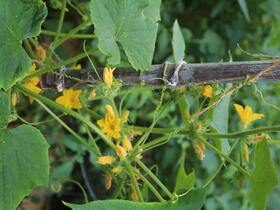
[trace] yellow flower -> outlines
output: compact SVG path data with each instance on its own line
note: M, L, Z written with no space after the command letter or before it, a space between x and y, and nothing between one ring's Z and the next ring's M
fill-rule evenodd
M43 49L40 45L36 50L35 56L41 60L44 61L46 57L46 53L44 49L44 47Z
M106 190L109 190L111 188L112 180L112 175L110 174L106 174L105 179L105 186Z
M129 113L129 111L125 111L122 115L121 119L123 123L124 122L127 121L127 120L129 116L130 111Z
M118 156L118 158L119 156L121 160L124 160L126 158L127 154L126 150L121 146L117 144L116 147L116 153Z
M122 171L122 168L120 167L114 167L112 170L113 173L118 173Z
M109 114L111 118L115 118L116 117L113 107L110 105L105 105L105 109L107 114Z
M98 157L98 158L96 162L97 163L102 165L111 164L116 160L115 157L109 156L102 156Z
M240 105L238 104L234 104L234 106L240 117L242 122L243 127L246 128L250 122L261 118L265 116L263 114L253 113L252 114L252 110L250 106L246 106L245 109Z
M93 89L90 93L88 97L89 100L92 100L96 95L96 89Z
M106 86L110 88L112 84L113 80L113 73L116 68L104 68L103 73L103 80L106 85Z
M247 144L244 144L242 154L245 161L249 162L249 150Z
M62 105L67 108L72 109L78 109L82 108L82 106L79 100L79 95L80 95L82 91L80 90L67 89L63 91L63 95L59 97L55 100L57 103Z
M213 89L211 85L206 85L201 88L201 92L204 97L209 97L209 99L212 95L213 91Z
M31 69L30 67L29 72L30 74L35 72L36 69L36 65L34 64L32 64Z
M197 142L195 146L195 150L199 159L202 160L203 160L205 156L204 152L205 148L205 146L203 142Z
M121 120L120 118L112 118L110 114L108 112L105 117L105 119L98 120L97 123L100 127L103 127L102 132L105 133L108 138L117 138L115 139L121 138L120 132L121 128L120 126Z
M128 152L132 151L132 146L131 141L126 137L128 136L125 136L123 142L122 141L123 147L123 148Z
M81 64L78 64L73 66L72 65L71 69L79 70L82 69L82 68Z
M40 81L39 77L34 77L24 83L24 86L33 92L38 93L38 94L42 92L42 90L39 86L38 88L37 86ZM27 95L29 98L30 103L32 103L34 99L31 96Z

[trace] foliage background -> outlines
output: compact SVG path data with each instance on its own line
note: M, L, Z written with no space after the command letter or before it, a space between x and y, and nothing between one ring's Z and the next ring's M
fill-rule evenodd
M173 22L177 19L181 27L187 47L185 59L188 63L201 62L240 61L257 60L257 58L247 55L238 48L237 43L244 50L254 53L263 53L276 56L280 56L280 2L276 0L259 0L255 1L247 0L222 0L214 1L192 0L187 1L181 0L163 0L161 8L161 19L153 63L161 63L167 60L173 61L171 43ZM85 152L85 148L77 144L55 121L48 124L39 126L51 145L50 158L52 167L51 180L70 178L84 184L84 180L81 174L81 168L85 167L92 188L98 199L106 199L110 194L104 189L104 176L99 166L95 163L96 159L93 153ZM198 160L189 139L184 136L172 139L165 145L158 148L153 152L149 152L144 155L145 163L154 163L154 171L158 172L159 177L171 190L174 186L176 174L178 169L182 148L187 153L186 164L187 172L195 169L197 178L197 186L202 185L218 166L220 160L212 151L206 150L206 158L202 161ZM267 102L278 105L280 101L279 92L280 85L278 81L274 83L261 83L243 88L236 94L232 95L229 111L229 122L228 127L230 132L238 131L240 127L238 116L233 108L233 102L251 106L255 112L265 114L265 119L255 122L254 126L275 125L279 122L278 110L271 109L269 105L265 104L256 90L261 90ZM208 210L221 209L225 210L236 209L248 209L249 192L248 187L249 183L245 181L244 186L240 188L238 176L234 167L228 166L219 174L214 183L209 184L207 198L204 208ZM153 113L159 93L158 91L144 91L127 95L122 109L131 110L130 119L130 124L148 126L152 119ZM59 192L48 191L45 209L68 209L61 204L61 200L74 203L83 202L83 197L78 187L70 183L65 183ZM88 14L87 0L68 0L70 11L66 13L62 31L67 32L80 23L83 18L78 11ZM40 107L34 104L30 105L23 99L18 108L20 115L29 121L36 121L47 118ZM55 31L61 3L59 0L47 0L49 14L42 28ZM82 50L82 40L72 39L57 49L57 53L63 59L73 56ZM157 127L175 127L181 118L176 104L172 104L165 114L165 120L158 122ZM268 209L275 210L280 204L279 198L280 188L276 187L270 197ZM273 159L280 175L280 159L278 155L280 151L279 145L271 145ZM81 133L86 133L85 128L79 123L68 117L64 117L69 125ZM105 101L92 101L92 108L102 114ZM97 66L104 66L106 58L97 52L94 57L94 61ZM50 41L50 36L42 35L38 40L45 45ZM97 40L87 40L87 46L97 46ZM93 27L86 28L80 33L93 33ZM91 67L85 58L81 63L83 67ZM236 160L240 157L239 148L234 152ZM191 91L186 93L192 104ZM123 58L122 65L128 65L127 60ZM278 134L273 134L272 139L280 138ZM49 97L54 97L54 93L48 92ZM123 98L119 97L119 101Z

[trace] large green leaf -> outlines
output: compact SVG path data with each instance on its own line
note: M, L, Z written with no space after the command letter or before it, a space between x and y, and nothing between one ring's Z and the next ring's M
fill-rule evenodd
M5 128L8 123L10 114L10 110L9 101L7 93L4 93L6 92L0 90L0 128Z
M167 202L163 203L153 202L142 202L144 203L122 200L107 200L91 202L86 204L80 205L65 203L65 205L66 205L74 210L125 210L153 210L157 209L164 210L200 210L204 202L206 194L206 190L204 188L200 188L191 191L185 196L179 198L177 202Z
M176 63L183 60L185 55L185 42L177 20L176 20L173 25L173 32L172 43L173 53L174 59Z
M91 0L90 6L91 8L91 17L95 27L95 32L98 38L98 46L101 52L108 56L108 63L112 65L116 65L120 63L120 49L118 45L119 43L124 50L129 61L136 70L149 70L152 60L154 50L157 32L157 22L160 18L159 11L161 0L113 0Z
M48 156L48 145L44 138L41 134L39 130L31 126L22 125L14 129L0 129L0 201L0 209L7 210L15 209L18 204L30 191L30 190L36 186L47 186L48 184L49 165Z
M8 89L18 80L26 75L31 65L31 61L25 51L22 47L22 40L38 35L40 28L41 24L46 16L47 12L45 4L40 0L16 0L10 1L4 0L0 0L0 69L0 88Z
M254 209L257 210L263 210L266 208L266 204L269 193L273 190L271 189L278 184L277 174L272 162L271 155L267 141L264 138L263 140L257 143L254 153L255 169L250 179L251 180L252 200L254 205Z

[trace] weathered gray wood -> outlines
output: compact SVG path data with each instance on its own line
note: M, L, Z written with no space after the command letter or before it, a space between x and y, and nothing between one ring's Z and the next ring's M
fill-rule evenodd
M246 79L246 75L253 75L259 73L260 71L276 62L275 60L273 61L240 62L216 63L194 64L184 64L179 73L179 86L189 85L220 83L231 82L238 82ZM161 86L164 82L159 78L163 78L163 65L153 65L150 71L140 73L129 67L121 67L116 69L114 73L114 77L123 81L123 84L133 86L143 84L146 86ZM98 78L93 70L87 69L78 70L68 69L65 74L83 81L82 83L78 81L64 77L65 89L81 83L82 85L89 84L95 84L99 81ZM44 75L43 76L41 85L45 88L55 89L57 84L58 76L50 72ZM275 81L280 80L280 66L276 66L269 72L261 76L258 81ZM176 68L176 64L169 64L166 73L169 82ZM101 78L103 68L98 69Z

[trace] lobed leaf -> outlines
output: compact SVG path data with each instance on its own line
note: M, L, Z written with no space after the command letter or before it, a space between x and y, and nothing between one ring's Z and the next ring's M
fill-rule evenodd
M47 186L48 184L49 165L48 156L48 145L39 130L31 126L23 125L13 129L0 129L0 201L0 209L10 210L15 209L21 200L36 186Z
M91 0L90 6L91 12L91 17L95 27L95 32L98 38L98 47L102 53L109 57L107 62L111 65L115 65L119 64L121 59L120 52L120 46L124 49L129 61L136 70L149 70L151 64L154 51L158 25L157 22L160 18L159 11L161 0L113 0Z
M22 40L35 36L39 34L41 25L47 13L46 5L40 0L13 0L13 2L5 0L0 0L0 69L0 88L8 89L18 80L24 77L28 72L31 66L31 62L28 56L22 46Z

